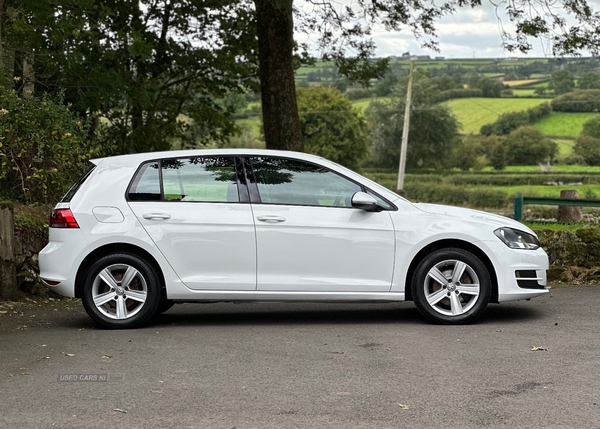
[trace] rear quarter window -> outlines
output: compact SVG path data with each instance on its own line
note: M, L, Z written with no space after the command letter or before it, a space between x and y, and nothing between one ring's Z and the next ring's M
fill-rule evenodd
M83 184L88 178L94 170L96 166L92 165L88 171L70 188L60 201L62 203L69 203Z
M161 201L161 195L159 171L159 163L155 161L143 165L138 171L131 184L127 196L130 201Z

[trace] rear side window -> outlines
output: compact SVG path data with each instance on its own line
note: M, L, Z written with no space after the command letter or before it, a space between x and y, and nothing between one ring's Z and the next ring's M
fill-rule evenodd
M239 202L235 162L235 157L195 157L191 158L170 159L144 164L137 173L130 187L128 198L132 201L170 201L193 202Z
M239 202L235 164L235 159L231 157L198 157L185 159L165 160L161 162L164 198L168 201L230 202Z
M90 168L88 172L84 174L82 178L77 181L67 192L62 198L60 201L62 203L69 203L80 188L82 185L87 179L95 169L95 165Z

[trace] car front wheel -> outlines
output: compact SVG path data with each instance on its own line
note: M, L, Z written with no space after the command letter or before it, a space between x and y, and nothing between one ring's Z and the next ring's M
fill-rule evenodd
M101 326L108 328L133 328L139 326L151 318L157 311L160 301L160 283L156 274L152 267L142 259L132 254L122 253L105 256L97 261L90 269L84 285L82 300L85 310L92 319Z
M465 250L456 248L449 248L435 251L425 257L418 266L413 277L412 286L412 293L415 304L421 313L432 322L442 324L464 324L473 322L482 314L490 300L492 288L489 272L481 260L471 253Z

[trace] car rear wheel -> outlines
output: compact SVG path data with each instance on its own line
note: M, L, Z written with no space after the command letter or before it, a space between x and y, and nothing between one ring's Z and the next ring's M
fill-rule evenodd
M481 260L471 253L462 249L454 248L448 248L435 251L424 258L418 266L413 277L412 286L412 292L415 305L426 318L435 323L444 324L463 324L473 322L482 314L490 300L492 289L489 272Z
M160 301L160 285L158 277L152 267L142 259L132 254L122 253L105 256L97 261L89 270L83 289L82 300L85 309L89 316L97 323L106 328L133 328L139 326L151 318L157 311Z

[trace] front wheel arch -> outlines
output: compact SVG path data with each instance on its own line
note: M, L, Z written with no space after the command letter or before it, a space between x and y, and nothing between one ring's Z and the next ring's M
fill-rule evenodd
M485 266L491 278L492 292L490 300L491 303L498 303L498 281L496 272L494 266L488 256L478 247L468 242L460 240L447 239L431 243L420 250L411 262L405 280L405 301L413 301L412 290L412 280L417 267L426 256L438 250L448 248L456 248L468 251L478 257Z

